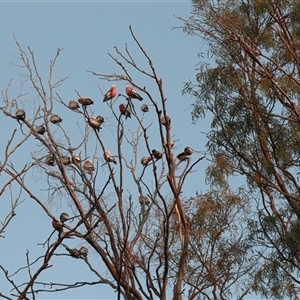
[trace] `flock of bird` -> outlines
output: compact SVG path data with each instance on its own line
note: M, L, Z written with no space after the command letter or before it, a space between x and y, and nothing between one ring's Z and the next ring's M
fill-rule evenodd
M79 97L78 100L71 100L68 105L71 110L75 110L79 109L79 104L81 104L84 110L88 106L94 103L89 97ZM98 131L101 129L101 125L105 122L104 117L100 116L90 116L88 119L89 126ZM154 159L158 160L162 158L162 153L154 149L152 151L152 155L143 157L141 160L141 165L146 166ZM144 99L131 87L126 85L125 91L128 97L127 100L134 99L142 101ZM82 161L79 155L74 155L72 160L67 156L62 156L61 160L64 165L70 165L71 162L77 165L81 164ZM110 89L104 94L103 102L111 100L117 96L117 89L115 85L112 85ZM177 155L177 160L182 161L187 160L192 153L194 152L192 148L186 147L183 152ZM126 119L132 116L127 104L121 103L119 107L120 114L125 116ZM109 163L111 162L117 164L115 157L110 151L106 151L103 156L104 160ZM88 172L93 172L95 168L91 160L85 160L82 168ZM63 120L59 115L53 114L50 118L50 122L54 124L60 124ZM18 109L15 116L19 120L25 120L26 116L24 109ZM50 155L46 157L45 163L51 166L55 166L55 161L54 156ZM161 124L165 126L171 124L171 119L167 116L161 116ZM45 125L39 125L36 129L37 134L43 135L46 131ZM147 104L143 104L141 107L142 112L149 112L149 108ZM171 148L175 143L171 140Z
M79 258L83 258L83 259L87 258L88 253L88 249L87 248L83 246L78 249L74 248L72 249L67 246L68 245L62 244L61 245L65 247L65 249L69 252L70 256L77 259ZM54 229L61 233L62 231L63 233L63 224L71 218L69 216L66 212L62 212L60 216L60 221L54 220L52 221L52 225Z
M82 162L82 166L85 171L91 173L96 170L92 162L92 161L88 159L83 162L79 156L78 153L71 158L68 156L61 156L61 163L65 165L71 165L71 163L79 166ZM94 103L89 97L79 97L78 100L71 100L68 105L69 109L73 110L77 110L80 108L79 104L81 104L83 109L85 110L87 106L91 105ZM78 249L71 249L65 245L62 244L69 253L72 258L86 258L88 254L88 250L85 246ZM95 117L93 116L89 116L87 121L90 127L98 131L101 129L101 125L105 122L104 117L100 116ZM52 220L52 227L60 233L63 231L63 226L64 222L70 219L67 213L63 212L60 216L60 221L56 220ZM154 159L159 160L163 157L162 153L154 149L153 149L151 155L143 157L141 160L141 164L145 167ZM184 151L177 155L177 159L180 161L188 160L195 150L189 147L185 147ZM142 101L143 99L132 87L126 86L125 91L128 97L127 100L134 99ZM117 96L117 90L115 85L112 85L110 89L104 94L103 102L111 100ZM127 104L121 103L119 107L120 114L125 116L126 119L132 116ZM110 151L105 151L103 155L104 160L108 163L112 163L117 164L115 157ZM15 116L18 121L24 121L26 117L25 109L17 109ZM60 124L63 120L59 115L53 114L50 118L50 122L54 124ZM55 159L53 155L48 155L45 160L45 163L50 166L55 166ZM165 126L170 126L172 120L168 117L161 116L161 124ZM45 125L40 125L36 127L36 134L44 135L46 131ZM150 203L147 197L139 194L139 201L141 205L147 205ZM141 111L145 113L150 111L147 104L143 104L141 107ZM174 145L174 141L170 141L171 149Z

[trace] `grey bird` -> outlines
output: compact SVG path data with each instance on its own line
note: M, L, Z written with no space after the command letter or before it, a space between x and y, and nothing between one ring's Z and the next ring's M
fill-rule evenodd
M19 109L15 112L17 113L15 114L17 119L19 120L23 120L24 122L26 114L25 113L24 109Z
M36 132L41 135L43 135L46 131L46 130L43 124L41 125L40 125L36 128Z

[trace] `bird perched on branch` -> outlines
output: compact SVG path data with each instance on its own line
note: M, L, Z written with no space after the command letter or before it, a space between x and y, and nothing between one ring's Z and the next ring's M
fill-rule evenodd
M60 221L63 223L69 219L69 215L65 212L62 212L60 216Z
M153 148L152 153L153 157L157 160L161 159L162 157L162 153L154 149Z
M189 147L185 147L184 152L178 154L177 157L180 161L184 161L185 160L190 159L190 155L193 154L194 150L193 149Z
M131 98L140 100L141 102L143 99L132 87L128 86L126 86L125 90L128 97L131 99Z
M72 249L70 249L67 245L63 244L60 244L65 247L65 249L69 252L70 256L77 259L81 257L81 253L76 248Z
M189 159L189 155L188 155L184 152L183 152L179 154L178 153L177 158L181 161L183 161Z
M146 156L141 159L141 163L143 166L147 166L148 164L152 159L152 157L150 156Z
M188 147L187 146L184 150L184 152L186 155L190 155L193 154L194 150L192 148Z
M127 120L128 117L131 118L131 114L129 110L126 106L125 104L120 104L119 107L120 113L126 117Z
M171 121L170 117L166 116L167 117L162 116L161 119L161 124L165 126L168 124L170 127Z
M63 121L63 119L60 119L62 118L57 115L55 114L50 117L50 122L54 124L57 124Z
M97 119L96 117L92 116L90 118L89 116L88 123L90 126L91 127L97 130L98 131L102 128L100 127L101 125Z
M148 197L144 196L143 196L139 194L138 198L139 196L139 201L141 205L149 205L150 204L150 200L149 202Z
M55 164L55 160L53 155L48 155L45 160L45 163L50 166L54 166Z
M25 109L19 109L17 110L15 115L18 120L20 120L24 121L25 119L26 114L24 110Z
M143 104L141 107L141 111L145 113L145 112L149 112L149 108L147 104Z
M71 160L70 157L66 156L62 156L61 161L63 165L70 165L71 164Z
M95 168L91 160L86 160L83 165L83 167L86 171L91 172L95 170Z
M52 226L56 231L63 232L63 223L59 221L54 219L53 221L52 219Z
M87 257L88 253L88 249L86 247L82 246L79 250L80 255L85 258Z
M78 102L75 100L71 100L68 105L69 109L73 110L77 110L79 107Z
M115 85L112 85L110 89L108 90L104 96L103 102L109 101L110 100L114 98L117 94L117 90Z
M103 155L105 161L108 162L113 162L114 164L118 164L117 163L114 156L112 155L110 151L105 151L105 153Z
M77 154L75 154L72 158L72 162L77 165L79 165L81 163L81 159L79 155Z
M99 116L96 117L96 120L101 126L104 122L104 117L103 117L99 115Z
M170 140L169 144L172 149L174 146L174 141ZM169 145L167 144L169 143L165 143L165 146Z
M82 97L78 98L78 101L82 106L84 108L87 106L94 104L94 103L90 98L86 97Z
M36 132L41 135L43 135L44 134L46 130L43 124L41 125L40 125L36 128Z

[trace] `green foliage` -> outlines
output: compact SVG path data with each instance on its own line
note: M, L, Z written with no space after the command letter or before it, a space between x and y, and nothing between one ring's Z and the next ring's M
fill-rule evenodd
M197 70L196 83L189 81L182 91L196 97L193 107L192 117L194 122L209 112L212 116L211 129L207 135L209 140L207 146L212 157L212 161L206 172L208 181L213 187L228 188L234 175L242 175L247 185L248 201L252 201L254 216L246 221L250 232L249 237L260 258L260 269L252 279L254 291L267 298L278 299L288 298L297 300L300 287L299 266L299 196L300 188L298 179L300 156L299 132L300 126L300 66L300 0L281 1L277 0L223 1L216 2L208 0L194 1L191 17L185 21L185 31L200 36L209 48L210 64L201 61Z
M248 237L249 232L246 226L241 226L241 222L245 224L250 208L247 202L247 198L242 188L234 192L227 188L217 191L211 191L204 195L197 194L194 198L188 201L194 204L190 208L189 214L191 235L189 255L189 259L186 271L185 278L186 283L194 287L190 294L194 297L199 294L215 295L211 298L220 299L232 299L233 293L236 295L242 294L242 290L247 288L248 279L254 267L254 259ZM244 260L248 256L252 256L252 259Z

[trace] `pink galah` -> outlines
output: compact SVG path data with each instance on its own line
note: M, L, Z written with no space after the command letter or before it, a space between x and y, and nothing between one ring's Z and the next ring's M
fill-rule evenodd
M98 131L102 128L100 127L101 125L97 119L96 117L92 116L90 118L89 116L88 123L90 126L91 127L97 130Z
M80 97L79 99L78 97L78 102L84 107L94 104L94 103L90 98L86 97Z
M103 102L109 101L110 100L114 98L117 94L117 90L115 85L112 85L110 89L108 90L104 96Z
M169 144L172 149L174 146L174 141L170 140ZM169 143L165 143L165 146L169 145L167 144Z
M150 156L146 156L141 159L141 163L143 166L147 166L148 164L152 159L152 157Z
M87 257L88 253L88 249L86 247L82 246L78 251L79 251L80 255L84 257L85 259Z
M154 149L153 148L152 153L153 157L157 160L161 159L162 157L162 153Z
M161 118L161 124L165 126L168 124L170 127L171 121L170 117L166 116L166 119L163 115Z
M192 148L188 147L187 146L184 150L184 152L186 155L190 155L193 154L194 150Z
M66 212L62 212L60 216L60 221L63 223L68 220L69 220L69 216Z
M86 160L83 165L83 167L86 171L91 172L95 170L95 168L91 160Z
M79 107L78 102L75 100L71 100L68 105L69 109L73 110L77 110Z
M63 121L63 119L62 119L57 115L55 114L50 117L50 122L54 124L57 124Z
M19 120L23 120L24 122L26 115L26 114L24 110L25 109L19 109L15 112L17 113L15 114L17 119Z
M54 219L53 221L52 219L52 227L56 230L60 232L64 231L63 230L63 223L59 221Z
M131 118L131 114L129 110L126 106L125 104L120 104L119 107L120 113L126 117L127 120L128 117Z
M112 155L110 151L105 151L105 153L103 155L105 161L107 162L111 162L115 164L117 164L117 163L114 156Z
M50 154L50 155L47 156L45 160L45 163L50 166L54 166L55 165L55 161L54 156Z
M147 104L143 104L141 107L141 111L145 113L145 112L149 112L149 108Z
M71 160L70 157L66 156L62 156L61 159L62 164L65 165L70 165L71 164Z
M149 205L150 204L150 200L149 202L148 197L144 196L140 194L137 196L139 197L139 201L141 205Z
M104 117L103 117L99 115L99 116L96 117L96 121L100 123L101 126L105 121L104 122Z
M79 165L81 163L81 159L79 155L77 154L75 154L72 158L72 162L77 165Z
M44 125L40 125L36 128L36 132L41 135L43 135L46 131L46 127L45 129Z
M144 99L131 87L130 86L126 86L125 90L128 97L130 98L137 99L141 101Z
M183 152L179 154L178 153L177 158L178 160L183 161L189 159L189 156L185 154L187 153Z
M70 249L69 247L64 244L60 244L65 247L65 249L69 252L70 256L77 259L81 257L81 255L79 251L80 250L78 250L74 248L75 249Z

